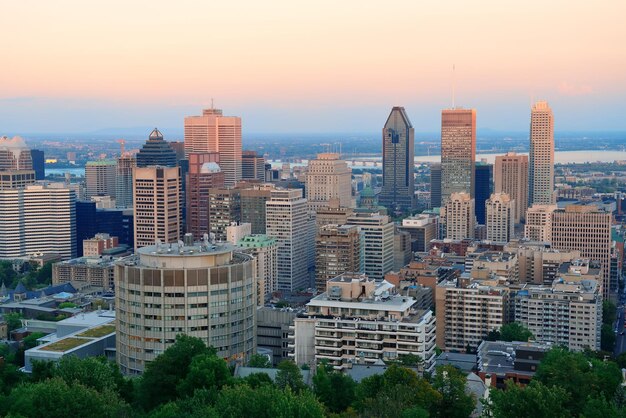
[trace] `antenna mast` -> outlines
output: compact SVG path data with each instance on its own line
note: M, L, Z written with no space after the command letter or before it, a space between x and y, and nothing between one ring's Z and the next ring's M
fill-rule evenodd
M452 109L455 109L455 90L456 86L455 71L455 64L453 64L452 73Z

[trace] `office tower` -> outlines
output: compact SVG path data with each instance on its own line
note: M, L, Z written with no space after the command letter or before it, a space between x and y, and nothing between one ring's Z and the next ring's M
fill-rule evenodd
M493 184L492 180L493 168L492 164L487 164L483 162L477 162L475 165L475 185L474 190L475 208L475 212L477 223L481 225L485 225L485 203L489 198L493 192Z
M116 161L104 160L100 161L88 161L85 167L86 193L87 200L93 196L109 196L115 200L116 194L116 171L117 165Z
M235 245L241 240L245 237L251 235L251 223L233 223L226 227L226 241Z
M347 218L355 212L353 208L340 206L340 201L336 198L329 200L328 206L324 207L319 207L316 211L316 224L318 232L322 226L331 224L338 225L343 225L347 223Z
M327 207L331 199L338 199L341 207L352 207L352 201L351 170L348 166L347 163L339 158L339 154L335 153L323 153L317 155L317 159L310 160L308 164L308 170L306 174L306 194L310 210L316 210L321 207Z
M424 252L428 251L430 241L437 238L437 233L439 220L437 216L426 214L419 214L412 217L408 218L402 220L402 225L398 227L399 230L409 233L411 238L411 250L414 252Z
M139 248L159 242L166 243L176 243L181 237L181 188L178 167L148 166L150 167L136 167L133 171L134 240L135 248Z
M265 181L265 160L263 156L259 156L256 151L242 151L242 180L258 180L262 182Z
M118 237L119 243L130 247L134 247L134 218L133 209L97 209L96 202L90 201L76 201L76 251L77 257L83 257L83 240L89 239L98 233L105 232L113 236Z
M431 208L441 207L442 198L441 195L442 191L441 187L442 187L441 181L442 171L440 163L433 163L430 167L430 176Z
M611 234L611 228L612 214L599 209L595 206L568 205L563 209L557 209L552 215L552 248L559 250L578 250L583 258L600 261L604 280L602 284L604 299L608 300L616 295L610 293L610 264L612 239Z
M35 176L36 180L45 180L45 158L44 151L33 149L31 151L32 167L35 172Z
M23 188L30 184L32 184L36 181L35 179L36 175L34 170L9 170L7 171L0 171L0 190L13 189Z
M278 291L294 291L309 288L309 249L314 248L314 241L310 235L310 224L311 220L307 212L307 200L303 197L301 189L288 189L271 191L271 198L266 203L266 231L267 235L276 239L278 243L277 287Z
M31 152L21 137L17 136L10 138L4 136L0 138L0 171L31 170L33 170Z
M394 248L393 252L394 256L393 270L398 271L402 268L409 264L412 260L413 256L412 247L411 236L408 232L399 230L397 226L394 235Z
M508 322L509 306L509 288L494 280L486 280L472 279L467 272L459 278L455 277L444 279L437 284L435 293L436 321L436 340L437 346L446 351L464 352L469 348L476 349L483 339L485 340L490 331L499 330L502 325Z
M316 236L315 245L316 254L315 259L316 283L316 288L320 293L326 291L326 282L329 280L347 272L357 272L362 271L363 266L362 251L361 243L362 239L359 226L353 225L331 225L321 226Z
M74 258L76 254L76 230L75 193L61 184L41 185L31 184L21 188L0 190L0 258L16 258L30 256L35 253L55 253L65 259Z
M538 101L532 107L531 111L530 134L529 186L529 205L540 204L548 205L554 203L554 120L552 111L547 102L543 101Z
M240 189L218 188L210 188L208 195L208 220L209 232L216 241L221 242L227 242L227 237L226 228L231 224L241 222L241 214L240 193Z
M138 249L134 255L119 261L115 266L116 348L117 361L123 374L131 375L142 373L148 363L174 344L177 335L183 334L199 338L206 344L215 347L218 356L232 362L239 360L246 362L255 351L256 345L255 322L256 300L256 281L254 275L254 261L251 256L240 252L234 246L227 244L215 246L207 242L191 244L174 243L170 244L158 244Z
M307 305L306 313L295 318L293 332L290 336L290 343L296 347L292 357L297 364L317 364L324 361L336 370L352 369L354 363L362 363L367 365L378 364L382 361L397 360L408 354L419 356L422 361L420 365L425 372L432 373L435 367L435 318L430 310L420 311L413 310L416 301L413 297L400 295L390 283L383 281L376 281L362 274L347 273L329 281L325 292L313 298Z
M175 151L177 161L183 160L187 158L186 157L185 146L184 141L169 141L169 143L170 147Z
M116 188L115 195L117 208L133 208L133 168L136 167L136 158L127 153L117 159L117 163L115 175Z
M548 242L552 242L552 216L557 207L556 205L532 205L526 212L525 227L524 234L525 238L531 241Z
M375 213L355 213L347 218L347 224L360 226L363 239L363 260L364 258L363 272L369 277L375 279L382 279L386 273L393 270L394 256L393 257L394 237L394 224L388 216Z
M456 108L442 110L441 131L441 207L452 193L467 193L474 198L476 142L476 109L469 109Z
M517 224L523 222L525 218L526 211L528 207L528 156L524 155L518 155L514 152L508 152L502 156L496 156L494 172L494 193L507 193L515 203L514 208L514 222Z
M254 256L256 267L258 295L257 302L257 306L264 306L265 301L271 297L271 294L277 290L277 260L278 244L276 239L263 234L255 234L246 236L239 241L237 245Z
M189 168L186 181L187 189L185 194L186 202L186 231L199 238L209 231L209 190L212 188L220 188L224 187L224 176L219 166L219 155L216 153L197 153L193 152L188 154Z
M225 185L230 187L235 186L236 182L242 178L242 150L241 127L241 118L234 116L222 116L222 109L203 109L203 116L189 116L185 118L184 125L185 132L184 137L186 153L195 152L218 152L220 156L220 166L225 175Z
M515 201L511 199L509 195L505 193L493 193L486 203L486 218L487 240L501 242L508 242L513 238L514 224L513 209L515 205Z
M452 240L461 240L474 237L475 223L475 202L469 193L452 193L444 205L444 215L445 222L446 238Z
M403 107L393 107L382 131L383 141L383 184L379 199L379 203L393 211L408 211L413 209L415 205L414 190L414 129Z
M591 279L570 281L565 277L554 281L551 286L525 285L513 298L515 321L527 327L531 332L535 341L552 343L557 346L566 346L570 351L600 350L602 319L602 296L598 281Z
M241 210L241 222L251 223L252 227L252 234L266 234L266 202L271 198L271 193L276 187L272 184L262 184L258 185L253 185L240 190Z
M155 166L157 165L165 167L175 167L177 164L176 154L168 142L164 140L163 136L159 130L156 127L150 134L148 139L137 154L136 159L136 167L142 167Z

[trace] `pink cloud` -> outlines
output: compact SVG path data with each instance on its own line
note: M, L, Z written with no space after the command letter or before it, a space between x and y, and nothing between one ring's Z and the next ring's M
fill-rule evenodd
M577 96L588 95L593 93L593 89L591 86L583 84L577 84L579 85L571 84L567 81L563 81L559 84L558 89L559 93L565 96Z

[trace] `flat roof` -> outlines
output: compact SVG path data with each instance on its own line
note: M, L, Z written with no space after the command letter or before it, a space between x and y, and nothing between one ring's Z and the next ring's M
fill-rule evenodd
M235 251L239 249L239 248L229 243L195 243L189 246L175 243L162 244L147 246L135 249L135 253L139 255L158 256L166 256L171 257L175 256L182 257L188 257L203 256L213 254L221 254Z

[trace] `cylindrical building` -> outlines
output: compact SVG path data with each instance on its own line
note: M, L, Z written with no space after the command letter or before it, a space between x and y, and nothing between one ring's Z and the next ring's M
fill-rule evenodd
M246 360L255 350L256 275L252 256L235 252L235 247L229 244L212 244L204 242L188 246L181 244L160 244L137 249L135 255L123 259L117 263L115 271L117 327L117 360L122 372L126 374L141 374L147 364L173 344L178 333L197 337L218 350L218 355L230 361L241 359Z

